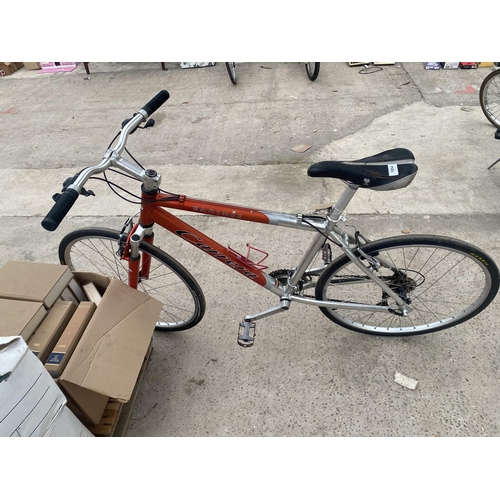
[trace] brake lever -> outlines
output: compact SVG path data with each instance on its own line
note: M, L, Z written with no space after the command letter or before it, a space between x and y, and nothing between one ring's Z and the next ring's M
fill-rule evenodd
M146 123L145 126L142 127L138 125L135 129L130 132L130 135L132 135L138 128L143 129L145 129L154 126L155 122L154 119L150 118ZM122 129L131 119L132 118L126 118L122 123Z
M64 191L72 184L74 183L80 174L80 172L71 177L67 178L63 183L63 188L60 193L55 193L52 197L52 199L56 202ZM87 196L85 197L91 196L95 196L95 193L91 190L87 190L83 187L82 186L80 193L80 195Z

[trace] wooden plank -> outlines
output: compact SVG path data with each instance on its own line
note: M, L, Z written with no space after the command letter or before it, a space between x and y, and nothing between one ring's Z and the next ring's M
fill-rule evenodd
M112 436L121 412L123 404L111 399L109 400L99 424L86 427L96 436L103 437L107 437Z

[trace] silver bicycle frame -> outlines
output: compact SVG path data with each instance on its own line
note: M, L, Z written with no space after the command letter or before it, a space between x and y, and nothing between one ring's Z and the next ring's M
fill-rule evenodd
M289 308L290 302L297 302L313 306L376 312L388 312L393 309L389 306L372 305L334 301L323 301L292 294L300 280L316 255L327 240L326 234L335 242L344 253L367 277L378 285L389 296L395 300L403 315L407 314L412 308L383 281L373 272L373 268L365 266L349 245L354 243L354 238L346 232L341 230L337 225L341 218L344 211L358 189L356 185L348 184L342 195L334 207L330 209L324 221L311 221L305 223L301 214L297 216L272 212L263 212L268 216L270 224L279 226L318 232L298 265L290 277L286 286L277 288L273 279L269 276L267 288L281 297L280 306L256 314L245 316L245 322L251 322L275 314ZM376 261L385 267L391 268L391 264L378 257Z

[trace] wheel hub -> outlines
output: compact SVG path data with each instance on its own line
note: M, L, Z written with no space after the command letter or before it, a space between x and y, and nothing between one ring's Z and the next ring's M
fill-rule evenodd
M392 277L388 277L383 281L386 281L391 290L397 294L406 304L411 304L411 299L408 294L417 288L417 282L412 278L411 278L406 274L398 274L394 273ZM382 293L382 301L378 303L378 305L389 306L388 300L390 297L384 290Z

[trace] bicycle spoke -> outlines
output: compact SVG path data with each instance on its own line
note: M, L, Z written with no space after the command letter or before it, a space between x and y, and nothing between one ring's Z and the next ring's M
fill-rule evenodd
M464 256L463 259L455 264L455 265L448 270L442 275L438 278L427 288L426 292L429 290L438 282L445 276L448 274L466 258ZM418 296L414 298L418 298L420 296ZM443 260L439 261L442 262L442 261Z
M191 285L186 281L189 277L182 277L189 274L185 270L177 271L181 266L177 263L172 263L172 258L153 247L154 253L145 252L141 247L142 257L149 256L149 271L148 278L142 277L142 264L140 270L138 289L160 301L163 305L157 327L166 330L176 330L188 328L201 320L205 308L203 295L198 286L190 275ZM60 250L60 255L74 270L92 272L119 279L128 284L129 269L127 260L123 260L115 253L118 248L119 233L114 231L102 229L77 230L68 236L68 240ZM154 252L159 252L158 258Z
M408 304L407 314L400 314L401 309L392 297L382 292L378 285L370 279L352 271L357 266L346 258L341 258L345 262L336 270L327 269L330 275L327 279L320 279L317 288L317 297L327 300L357 304L389 305L395 312L384 313L379 311L367 314L354 309L332 308L321 308L330 319L355 330L375 334L381 331L388 335L425 333L426 331L440 329L463 320L474 312L484 301L491 286L488 270L474 257L479 250L461 251L454 248L455 243L448 243L449 239L445 239L443 246L430 244L410 244L408 239L396 237L389 240L400 243L391 248L381 248L374 252L374 258L379 260L383 265L374 273ZM440 242L440 237L429 237L428 240Z

